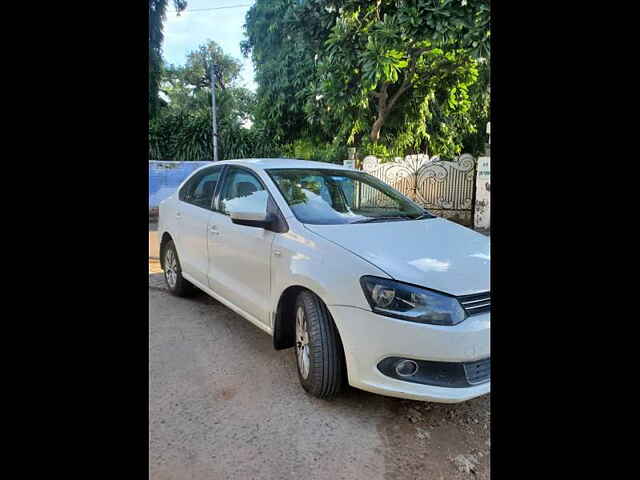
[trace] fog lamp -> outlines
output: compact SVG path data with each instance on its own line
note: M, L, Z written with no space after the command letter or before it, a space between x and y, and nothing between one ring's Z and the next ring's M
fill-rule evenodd
M416 374L418 370L418 366L415 361L409 360L401 360L396 363L395 370L397 375L403 377L407 377L412 376Z

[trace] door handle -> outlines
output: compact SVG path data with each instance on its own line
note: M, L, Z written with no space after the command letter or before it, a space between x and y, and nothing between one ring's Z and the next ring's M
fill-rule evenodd
M175 217L177 218L181 218L181 214L180 212L176 212Z
M213 225L209 227L209 232L215 235L219 235L220 233L217 229L217 227Z
M279 250L274 250L274 253L273 251L274 256L281 256L281 251Z

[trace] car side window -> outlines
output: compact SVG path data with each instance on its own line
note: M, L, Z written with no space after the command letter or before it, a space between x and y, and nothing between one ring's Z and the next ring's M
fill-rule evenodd
M220 198L220 211L225 214L229 214L227 206L228 201L236 198L250 195L257 191L265 190L262 184L255 175L243 169L233 168L226 177Z
M185 202L198 206L202 208L211 209L213 196L222 171L222 166L217 166L211 168L205 169L197 174L183 186L179 193L179 199Z

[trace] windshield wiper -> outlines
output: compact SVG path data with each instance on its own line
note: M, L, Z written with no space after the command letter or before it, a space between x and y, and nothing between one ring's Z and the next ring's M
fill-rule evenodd
M419 220L429 218L436 218L435 216L426 211L423 212L423 213L415 217L409 216L388 216L368 218L356 221L351 223L363 223L382 222L388 220Z
M407 216L386 216L382 217L377 217L364 219L353 222L351 223L364 223L381 222L389 220L409 220L413 219L413 217Z
M430 214L429 212L425 211L420 215L416 217L413 217L414 220L419 220L427 218L436 218L435 215Z

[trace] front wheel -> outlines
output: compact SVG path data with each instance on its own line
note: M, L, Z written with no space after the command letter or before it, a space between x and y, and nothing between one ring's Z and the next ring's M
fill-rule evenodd
M299 380L304 389L311 394L319 398L329 398L335 396L342 389L344 374L344 358L339 336L333 320L325 306L319 298L310 292L304 291L297 296L295 308L295 351Z

